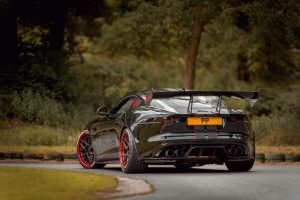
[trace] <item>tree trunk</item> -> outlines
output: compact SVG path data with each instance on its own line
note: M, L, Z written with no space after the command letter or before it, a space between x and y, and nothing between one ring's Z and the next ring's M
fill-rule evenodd
M49 4L49 11L55 13L50 17L49 32L48 38L49 42L49 50L59 51L63 49L64 41L64 35L65 23L67 11L67 6L66 2L58 2L54 1Z
M250 75L248 71L247 64L247 60L246 56L242 53L239 53L238 56L238 68L237 70L238 80L245 81L247 82L250 81Z
M187 56L187 60L186 65L185 72L184 87L187 89L192 89L194 88L194 84L196 67L196 62L199 46L201 36L203 29L203 25L199 20L195 20L192 25L191 35L191 39Z
M63 13L59 13L58 15L54 17L53 22L54 23L50 25L49 38L49 49L52 50L58 50L58 51L63 49L64 39L64 17Z
M0 26L2 27L0 33L0 40L1 64L7 65L14 64L16 60L17 50L17 18L13 10L11 9L7 9L7 10L1 13L0 14Z
M10 87L14 84L14 77L16 69L17 51L17 18L13 8L9 8L5 10L0 10L0 25L1 29L0 34L0 84L0 90L5 90Z

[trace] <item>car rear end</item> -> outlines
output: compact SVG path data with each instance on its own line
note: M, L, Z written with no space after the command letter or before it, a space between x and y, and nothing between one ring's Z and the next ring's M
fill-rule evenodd
M187 94L181 92L176 95L166 95L161 98L155 99L152 93L151 102L148 106L138 111L139 116L132 127L136 138L136 143L139 159L144 162L154 164L197 164L201 165L210 163L223 164L224 162L253 160L255 157L255 138L250 121L246 114L241 111L230 110L225 104L220 93L195 93L192 95L187 92Z

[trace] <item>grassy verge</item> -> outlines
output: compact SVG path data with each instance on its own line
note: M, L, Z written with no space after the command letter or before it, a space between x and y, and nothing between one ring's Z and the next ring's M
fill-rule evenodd
M70 129L57 128L48 126L37 125L33 124L26 124L20 121L0 121L0 145L23 146L74 146L76 143L76 139L81 132Z
M253 127L256 137L256 144L262 146L300 146L300 125L299 118L297 112L286 113L276 112L269 116L254 117L252 121Z
M43 153L41 154L50 153L76 153L76 147L74 146L12 146L0 145L0 152L11 152L30 153Z
M8 199L21 200L42 199L46 200L51 199L86 199L84 200L102 199L97 192L114 189L117 185L117 181L114 177L105 175L99 175L88 173L71 172L59 170L37 169L10 167L0 167L0 183L1 187L0 192L0 199L4 200Z
M256 153L287 153L300 154L300 146L256 146Z
M0 145L0 152L10 152L31 153L39 153L43 154L50 153L76 153L76 147L74 146L6 146ZM256 153L291 153L300 154L300 146L265 146L257 145L256 148Z

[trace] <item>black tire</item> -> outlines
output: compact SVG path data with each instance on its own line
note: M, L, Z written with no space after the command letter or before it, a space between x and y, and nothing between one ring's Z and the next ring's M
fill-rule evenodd
M120 140L120 164L123 172L126 173L140 173L144 172L147 168L147 164L145 163L140 162L138 159L136 148L129 130L125 129L122 134Z
M95 161L95 158L92 146L92 142L89 131L88 130L84 130L80 135L77 142L77 155L79 163L85 168L88 169L102 169L106 164L101 163L97 164Z
M173 165L178 169L181 170L186 170L191 168L196 165L194 164L188 164L184 163L182 164L177 164Z
M225 163L227 168L228 168L229 171L243 172L248 171L253 167L254 163L254 159L250 159L252 160L242 161L230 161Z
M91 140L90 134L88 130L84 130L80 135L77 142L77 155L79 163L85 168L90 169L95 165L95 158L93 153L91 150L92 143Z

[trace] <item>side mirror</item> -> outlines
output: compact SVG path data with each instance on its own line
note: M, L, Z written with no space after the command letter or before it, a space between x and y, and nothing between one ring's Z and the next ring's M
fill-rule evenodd
M108 110L107 107L99 107L97 110L97 114L100 116L106 116L108 114Z

